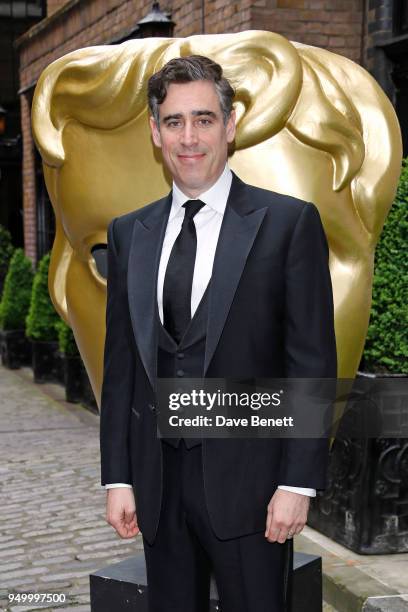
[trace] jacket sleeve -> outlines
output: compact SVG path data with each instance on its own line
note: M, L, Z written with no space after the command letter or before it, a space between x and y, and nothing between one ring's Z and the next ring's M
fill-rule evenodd
M285 280L285 318L284 322L285 342L285 373L287 378L297 379L322 378L337 379L337 364L332 285L328 263L329 251L326 237L317 208L313 203L305 203L297 220L291 240L286 261ZM283 449L279 482L291 486L308 487L316 489L325 489L326 483L329 449L329 438L286 438L281 440Z
M132 337L127 295L125 267L120 269L117 247L115 243L115 225L116 217L109 223L107 234L107 287L106 332L104 348L103 375L100 415L101 484L117 483L132 484L129 440L131 405L133 395L134 373L134 348L132 344Z

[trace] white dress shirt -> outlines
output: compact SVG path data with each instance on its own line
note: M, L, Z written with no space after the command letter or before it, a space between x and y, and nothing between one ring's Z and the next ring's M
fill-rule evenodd
M232 180L232 174L227 163L221 175L211 188L204 192L197 198L206 203L193 218L196 229L197 239L197 248L192 287L191 304L191 316L193 316L211 277L216 247L230 189ZM181 229L185 211L182 204L191 199L180 190L173 181L172 203L164 238L158 272L157 295L159 315L163 324L163 288L165 273L172 247ZM316 489L279 485L278 488L310 496L316 496ZM132 485L121 483L105 484L105 488L124 487L132 487Z

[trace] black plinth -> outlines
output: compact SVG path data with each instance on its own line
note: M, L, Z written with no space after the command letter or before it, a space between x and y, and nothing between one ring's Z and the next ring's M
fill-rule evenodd
M407 377L393 376L369 378L368 384L362 374L358 378L357 390L348 404L349 408L339 425L339 431L330 453L327 488L311 500L308 516L308 525L359 554L408 553L408 438L400 437L407 420ZM383 436L377 437L364 435L350 437L347 422L353 418L353 404L357 406L355 431L365 432L363 416L371 423L380 423ZM341 435L343 426L347 435Z
M25 329L19 330L0 330L0 352L2 365L10 369L17 369L25 365L31 365L32 358L31 347L31 343L25 335Z
M64 383L63 366L61 356L59 352L59 344L57 340L49 341L32 340L32 364L34 379L34 383L57 382Z
M142 552L135 556L97 571L90 576L91 612L131 612L148 612L147 603L147 585L144 554ZM322 570L320 557L303 553L294 553L294 568L292 602L292 612L322 612ZM210 612L223 612L219 605L216 585L213 578L211 582L210 607Z

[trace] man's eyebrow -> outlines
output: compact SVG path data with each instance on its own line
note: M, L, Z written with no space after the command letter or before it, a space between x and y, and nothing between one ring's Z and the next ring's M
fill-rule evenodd
M204 115L216 118L216 113L212 111L208 110L195 110L197 111L192 111L192 115L195 116L199 116Z
M165 122L166 122L172 119L179 119L183 116L182 115L181 113L174 113L176 114L171 114L164 117L162 121Z
M210 110L202 109L198 110L194 110L190 113L194 116L208 116L214 118L216 118L216 113ZM170 114L165 116L162 120L164 123L174 119L179 119L183 117L183 113L173 113L175 114Z

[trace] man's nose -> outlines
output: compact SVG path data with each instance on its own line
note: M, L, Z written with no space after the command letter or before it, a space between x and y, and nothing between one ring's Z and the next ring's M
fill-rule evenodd
M185 146L192 146L198 142L198 136L197 129L192 122L186 122L182 131L181 136L181 143Z

